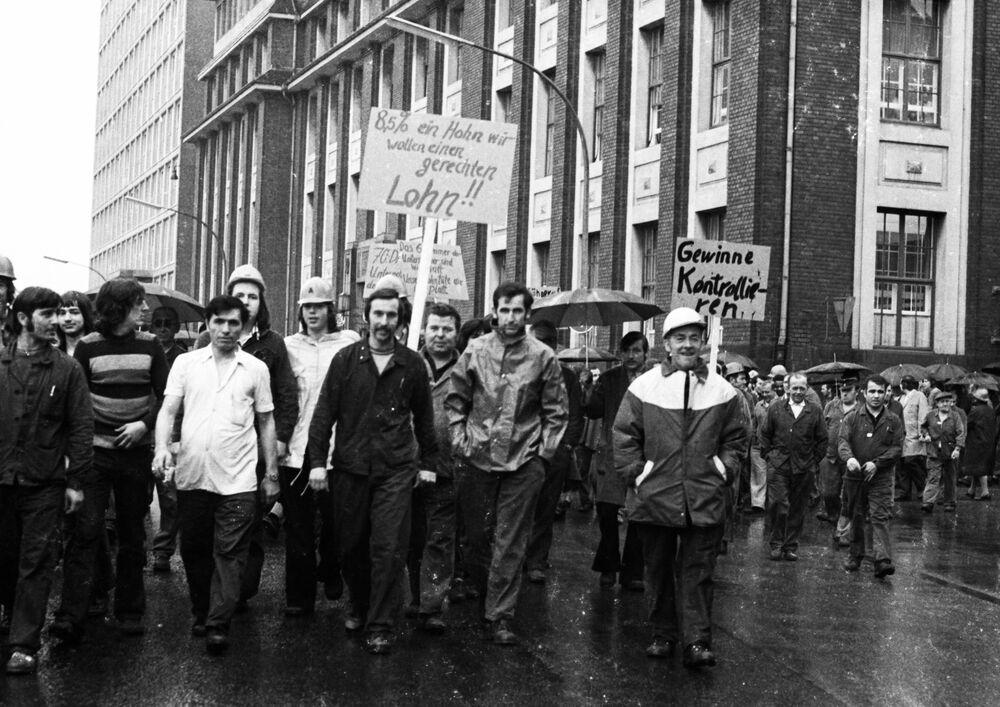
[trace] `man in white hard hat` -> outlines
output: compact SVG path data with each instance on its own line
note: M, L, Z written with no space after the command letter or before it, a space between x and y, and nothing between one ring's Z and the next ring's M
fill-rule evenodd
M711 649L711 611L716 551L724 531L726 492L738 472L748 441L738 392L718 374L709 371L699 354L705 342L706 325L702 317L691 308L679 307L669 313L664 323L664 344L670 359L636 379L627 390L614 422L614 455L616 471L622 475L634 496L628 520L638 525L644 553L646 591L654 639L645 651L650 658L669 658L679 638L684 642L684 665L691 668L716 665L716 658Z
M16 289L13 282L16 278L11 260L4 256L0 255L0 341L4 346L12 337L12 323L9 319L10 306L16 296Z

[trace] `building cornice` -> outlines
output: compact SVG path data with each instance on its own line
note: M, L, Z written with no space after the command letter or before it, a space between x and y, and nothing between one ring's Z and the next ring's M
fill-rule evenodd
M221 51L216 52L208 64L199 71L197 78L201 82L221 64L229 58L247 39L255 34L270 21L288 21L293 22L298 19L295 15L280 13L266 13L227 43Z
M259 95L266 93L276 93L284 91L282 79L291 73L287 70L271 70L244 86L226 101L220 105L209 114L197 125L188 132L182 136L182 142L192 142L204 137L237 114L242 113L247 105L258 102Z

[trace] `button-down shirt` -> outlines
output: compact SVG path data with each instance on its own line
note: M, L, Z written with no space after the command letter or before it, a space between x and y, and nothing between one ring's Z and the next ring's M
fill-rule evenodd
M255 429L255 415L274 411L267 365L252 355L237 349L233 360L220 372L214 360L213 350L210 346L180 355L175 361L168 378L165 394L182 398L184 413L175 477L178 490L204 490L223 495L252 492L257 489L256 467L258 459L257 435Z

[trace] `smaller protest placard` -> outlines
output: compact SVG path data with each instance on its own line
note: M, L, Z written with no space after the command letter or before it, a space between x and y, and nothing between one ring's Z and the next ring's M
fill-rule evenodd
M402 280L410 296L415 296L422 243L418 241L396 241L388 243L372 243L369 247L363 297L370 295L378 281L386 275L395 275ZM468 295L462 253L459 245L434 245L430 270L428 298L432 300L468 300Z
M725 319L740 319L762 321L764 317L770 259L770 247L720 241L693 239L678 240L675 251L671 307L688 306L703 314Z

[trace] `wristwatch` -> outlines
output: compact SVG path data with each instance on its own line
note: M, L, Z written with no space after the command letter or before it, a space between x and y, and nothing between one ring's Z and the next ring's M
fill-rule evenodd
M266 474L266 479L273 482L277 482L279 479L278 474L274 472L271 472Z

